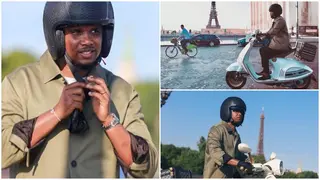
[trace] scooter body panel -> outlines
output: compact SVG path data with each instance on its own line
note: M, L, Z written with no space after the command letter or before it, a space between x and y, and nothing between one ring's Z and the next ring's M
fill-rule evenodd
M260 75L257 75L252 65L253 64L249 62L249 56L253 46L254 42L255 41L250 41L240 53L237 59L237 64L242 67L242 69L238 68L238 71L235 67L231 68L230 65L227 69L232 70L239 72L240 69L243 72L245 72L250 75L250 76L255 82L265 84L275 84L295 81L303 79L309 76L313 73L312 69L306 65L292 58L274 58L269 60L272 66L272 73L270 74L271 78L269 79L263 80L259 80ZM232 65L235 66L234 63ZM275 59L275 61L272 60Z
M226 71L229 72L233 71L240 72L245 72L241 65L237 62L235 62L233 63L227 67Z

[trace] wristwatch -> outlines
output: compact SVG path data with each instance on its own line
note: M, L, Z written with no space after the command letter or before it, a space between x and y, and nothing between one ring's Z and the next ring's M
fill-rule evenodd
M120 124L120 121L118 117L117 119L117 116L113 113L109 114L112 116L112 119L109 125L106 125L102 124L102 127L104 130L108 130L114 127L119 124Z

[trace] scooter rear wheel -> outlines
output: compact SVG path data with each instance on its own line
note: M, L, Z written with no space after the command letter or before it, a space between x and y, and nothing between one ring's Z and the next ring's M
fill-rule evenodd
M309 86L311 82L311 76L309 76L305 78L297 81L296 84L296 89L307 89Z
M235 71L230 71L232 72L227 72L226 77L226 82L230 88L235 89L241 89L246 83L246 79L247 81L246 77L240 76L242 75L237 75L237 72Z

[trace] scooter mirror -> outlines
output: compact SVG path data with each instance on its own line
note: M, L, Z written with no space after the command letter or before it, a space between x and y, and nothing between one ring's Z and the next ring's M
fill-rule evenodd
M251 149L248 145L244 143L240 143L238 146L238 150L243 153L251 153Z
M270 156L270 160L272 160L276 158L276 153L272 152Z

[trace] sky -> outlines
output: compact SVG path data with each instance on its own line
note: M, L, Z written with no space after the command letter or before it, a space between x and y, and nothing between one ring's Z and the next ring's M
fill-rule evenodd
M257 152L259 128L260 126L260 116L264 106L265 121L264 136L264 152L266 159L269 159L271 153L275 152L278 158L283 160L285 169L297 170L300 163L302 170L310 170L318 172L318 91L307 91L303 92L293 91L237 91L217 91L211 92L199 91L197 92L172 92L166 103L161 109L161 142L164 144L173 144L180 147L182 146L191 148L197 150L197 143L202 135L207 139L208 131L212 126L220 121L220 106L225 99L230 96L237 96L243 99L247 106L247 110L244 122L242 126L238 128L242 141L250 146L253 153Z
M205 28L208 23L211 6L211 1L205 2L161 2L161 25L164 29L169 30L178 30L183 23L187 29L197 30L201 30L201 28ZM217 1L216 6L219 23L221 26L221 28L250 28L250 2L246 1L242 2L227 2Z
M107 68L117 74L121 67L119 67L119 62L124 59L130 57L135 60L135 70L138 80L154 81L159 79L159 74L159 6L159 2L114 2L113 4L115 15L115 31L112 48L109 56L107 59ZM47 47L44 37L42 19L45 2L2 2L2 52L9 52L16 49L21 49L29 51L37 57L40 57ZM132 43L133 47L129 47Z

